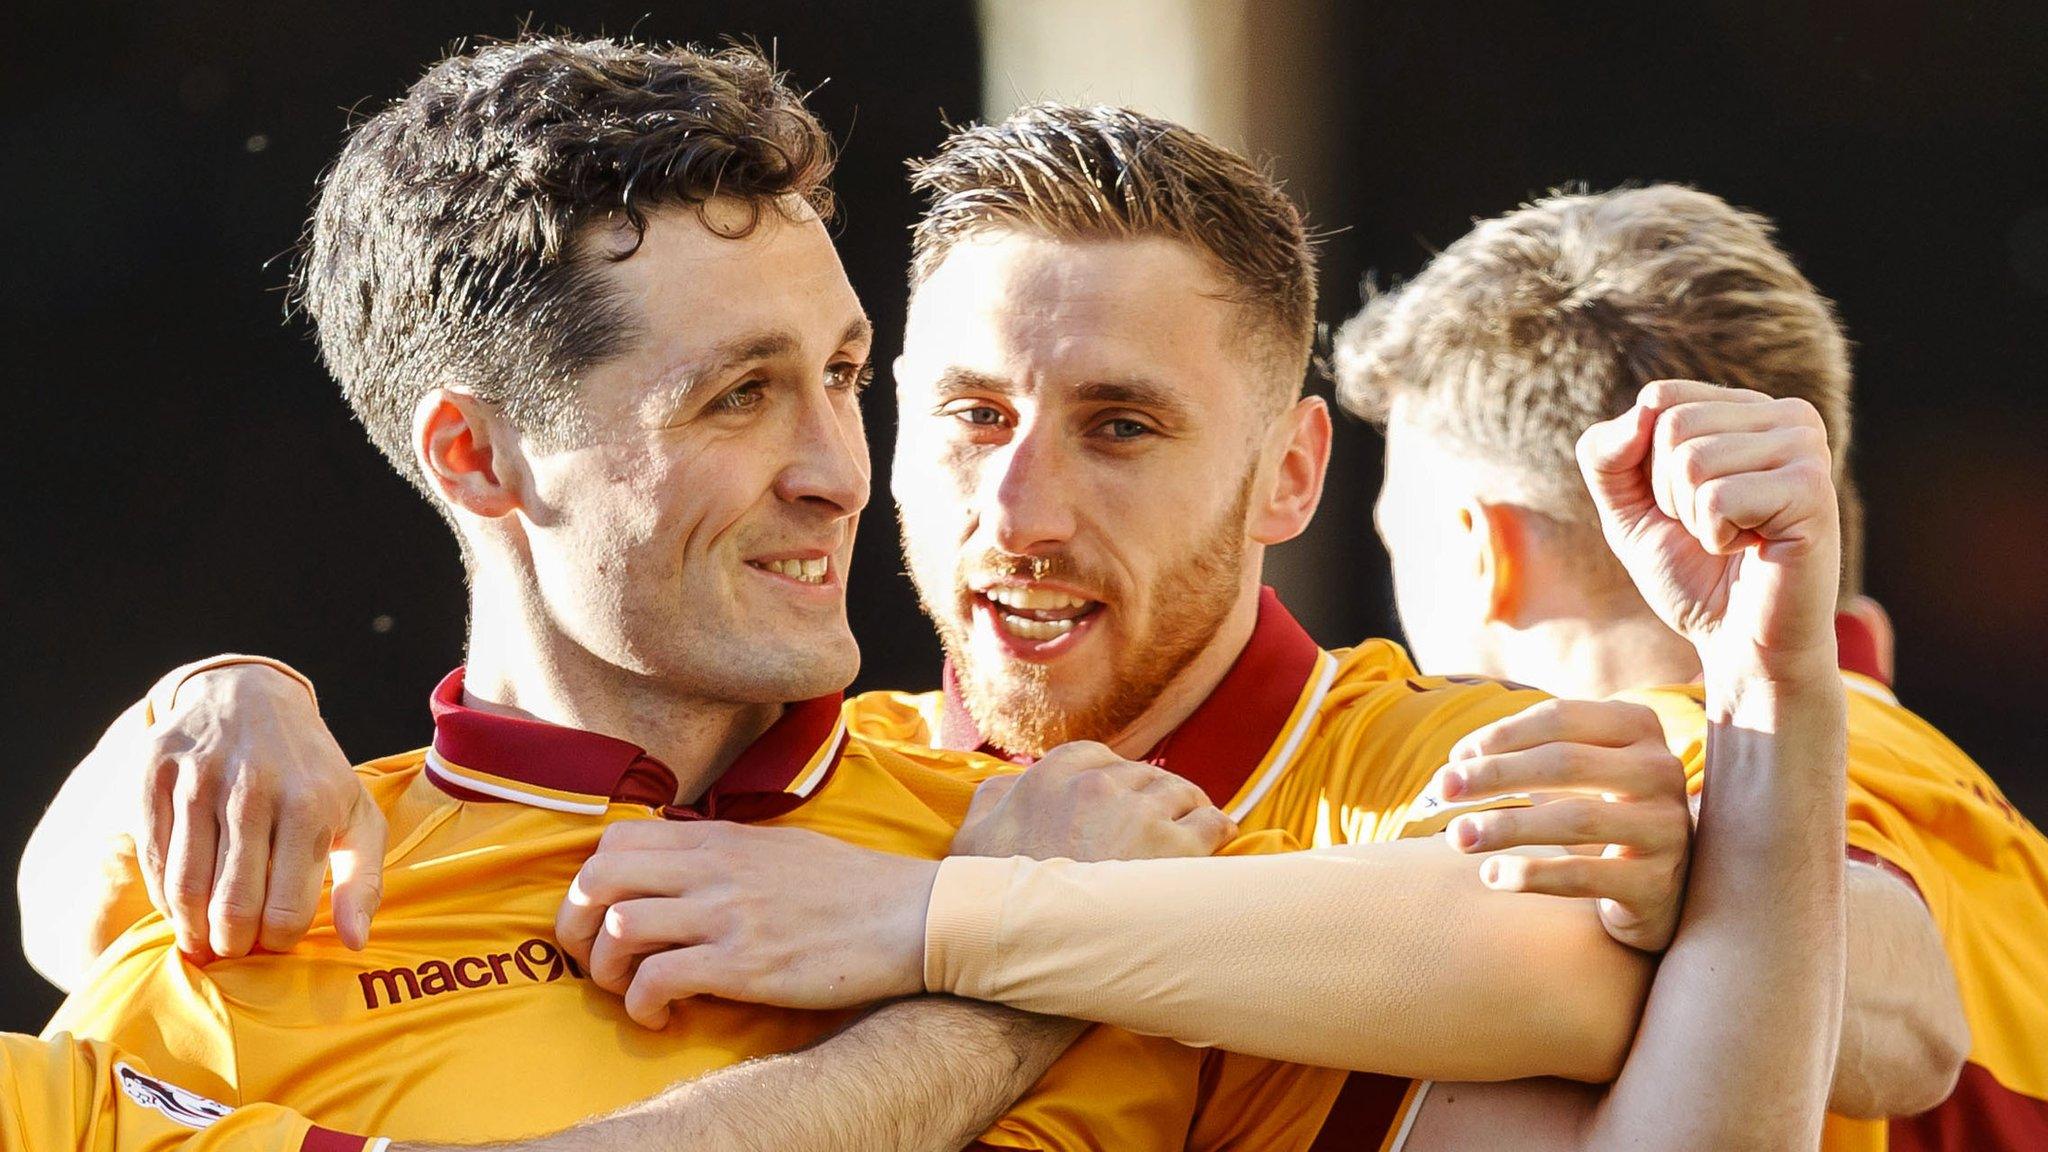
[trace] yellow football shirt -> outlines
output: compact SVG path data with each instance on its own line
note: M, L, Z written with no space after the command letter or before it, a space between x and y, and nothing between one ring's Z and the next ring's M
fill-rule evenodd
M2048 841L2010 804L1987 774L1941 733L1902 706L1881 681L1845 671L1848 694L1848 852L1902 876L1921 894L1944 941L1958 984L1973 1045L1955 1092L1947 1101L1923 1115L1876 1122L1829 1116L1823 1147L1832 1152L1854 1149L1931 1150L2048 1149ZM1707 735L1702 689L1690 686L1623 695L1657 709L1674 751L1695 766ZM1704 777L1695 769L1689 782L1696 792Z
M1180 726L1143 758L1197 783L1247 834L1278 831L1311 846L1393 840L1409 833L1414 804L1459 738L1547 697L1534 690L1478 677L1422 677L1400 646L1380 639L1333 652L1321 649L1268 588L1263 590L1254 634L1217 687ZM1268 1110L1263 1123L1250 1122L1248 1138L1281 1143L1308 1134L1314 1148L1393 1148L1420 1096L1407 1080L1351 1073L1341 1089L1310 1109ZM886 741L1007 755L984 742L963 706L948 668L945 691L920 694L881 692L858 696L849 708L855 730Z
M883 746L847 732L837 696L791 706L694 807L674 807L674 776L632 744L591 733L464 708L459 671L436 689L434 746L366 766L365 781L391 823L384 898L369 948L358 954L341 946L324 916L297 950L193 966L177 953L168 927L154 915L135 925L100 958L87 984L62 1007L51 1027L113 1042L203 1093L230 1103L273 1100L346 1128L430 1140L491 1140L543 1133L644 1098L682 1079L822 1039L852 1014L785 1010L698 997L678 1007L664 1033L634 1025L615 998L590 985L551 937L558 902L609 822L632 819L712 818L808 828L875 849L933 858L945 855L977 782L1002 764L938 751ZM987 1146L1046 1149L1232 1147L1228 1132L1211 1140L1199 1114L1207 1054L1166 1041L1098 1027L1085 1035L983 1139Z
M103 1043L78 1040L64 1033L42 1039L0 1033L0 1148L8 1152L255 1152L380 1152L385 1143L320 1128L293 1111L265 1103L234 1109L153 1076L142 1062Z

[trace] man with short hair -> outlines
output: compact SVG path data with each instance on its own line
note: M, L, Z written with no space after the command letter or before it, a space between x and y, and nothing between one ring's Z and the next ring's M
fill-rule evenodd
M1710 733L1699 687L1648 690L1662 679L1683 685L1702 674L1700 651L1644 597L1634 573L1614 565L1583 476L1585 428L1620 408L1623 423L1642 410L1635 374L1725 374L1792 414L1718 440L1685 430L1704 410L1681 405L1658 424L1657 502L1682 511L1681 490L1725 501L1722 468L1775 468L1847 439L1847 363L1832 309L1772 243L1767 223L1699 192L1663 186L1598 196L1554 198L1480 226L1399 293L1373 301L1340 342L1340 395L1355 410L1386 422L1389 472L1377 511L1419 652L1431 666L1469 667L1587 693L1629 692L1660 709L1675 746L1700 745ZM1833 1068L1828 1147L2028 1147L2040 1142L2039 1065L2047 850L1981 771L1869 677L1850 670L1846 875L1851 935L1846 1026ZM1272 861L1138 863L1108 867L1015 864L992 877L978 861L947 862L931 892L922 986L1166 1030L1219 1043L1243 1044L1267 1025L1230 1005L1257 990L1262 1021L1285 1020L1267 1054L1342 1061L1371 1040L1335 1007L1322 964L1357 966L1362 958L1341 949L1294 950L1268 963L1276 939L1346 893L1331 866ZM1411 1135L1423 1146L1520 1116L1513 1089L1432 1093ZM1572 770L1556 762L1530 777L1477 757L1454 760L1438 793L1460 803L1556 784ZM1529 813L1509 809L1459 816L1452 830L1478 844L1517 836ZM1194 923L1193 887L1228 884L1259 897ZM699 990L717 990L747 974L699 962ZM1001 924L987 940L962 948L954 924ZM1666 970L1652 998L1692 994ZM1962 899L1981 901L1997 914L1961 915ZM1847 1118L1923 1113L1886 1123ZM1117 979L1098 975L1113 955Z
M1775 243L1771 221L1695 189L1663 184L1596 194L1557 194L1477 226L1396 291L1371 298L1336 341L1339 401L1386 431L1386 475L1373 516L1393 562L1397 605L1420 664L1511 677L1567 696L1606 697L1699 678L1698 655L1655 615L1606 548L1572 455L1580 431L1626 406L1635 382L1664 375L1706 379L1810 403L1832 452L1845 539L1837 625L1849 693L1849 998L1879 1009L1847 1016L1827 1147L2012 1148L2048 1146L2048 902L2048 842L2010 805L1981 767L1898 701L1887 686L1889 639L1861 597L1861 508L1848 468L1852 436L1848 345L1832 306ZM1642 693L1661 713L1675 751L1706 738L1697 694ZM1810 431L1787 427L1752 437L1743 449L1759 461L1786 457ZM1887 1076L1852 1076L1879 1045L1911 1055ZM1683 453L1672 458L1666 484L1712 462Z
M535 39L452 57L355 134L321 194L302 284L328 362L376 440L450 518L471 569L470 661L434 692L434 747L372 764L337 814L293 811L262 775L239 774L224 796L180 796L221 821L167 820L144 834L166 850L130 887L161 877L176 923L146 917L117 940L58 1022L115 1036L229 1101L273 1097L341 1123L442 1139L534 1130L610 1108L677 1079L816 1040L845 1017L713 1003L627 1007L662 1036L627 1030L621 1006L584 996L576 964L546 938L560 891L601 838L626 860L665 822L706 821L700 843L738 822L816 830L906 857L971 849L978 836L1041 855L1066 854L1066 841L1017 832L1021 787L971 830L958 826L991 763L847 732L836 699L858 656L845 629L843 568L868 478L856 401L870 334L819 221L826 150L815 123L758 57ZM955 1146L981 1130L957 1118L1023 1095L982 1141L1016 1147L1299 1146L1315 1131L1336 1077L1097 1029L1054 1064L1073 1028L1002 1013L911 1003L882 1010L818 1049L838 1061L801 1102L765 1091L762 1070L809 1064L791 1057L742 1065L694 1095L722 1140L808 1146ZM1539 1067L1585 1074L1617 1061L1641 964L1617 950L1589 951L1590 910L1482 892L1468 862L1442 851L1414 872L1448 888L1447 899L1509 912L1447 919L1494 995L1527 985L1585 1009L1526 1025L1499 1012L1471 1011L1470 1028L1518 1033L1476 1055L1496 1069L1564 1034L1569 1052ZM1040 774L1078 783L1098 824L1136 827L1098 847L1114 854L1206 852L1233 830L1195 788L1169 773L1086 748L1047 754ZM341 828L349 912L288 955L253 954L192 966L172 946L273 944L319 889L276 863L324 852ZM1284 539L1312 507L1327 423L1319 406L1279 441L1309 441L1278 470L1259 468L1246 505ZM1525 703L1497 686L1411 686L1374 673L1383 701L1460 700L1463 732ZM272 906L262 929L195 935L211 900L239 913ZM382 929L367 940L368 875L389 823ZM1443 939L1443 928L1394 922L1387 940ZM157 764L151 788L207 784ZM947 1066L945 1101L931 1100L934 1065ZM876 1067L891 1042L924 1047ZM629 928L639 915L623 904L609 918ZM1556 962L1527 963L1532 938Z
M549 932L562 889L610 827L667 818L810 827L910 857L948 852L987 761L883 746L845 728L838 695L858 666L845 612L845 569L870 476L859 408L872 331L824 230L830 141L771 66L756 54L535 38L450 56L354 133L323 185L298 283L327 364L372 438L448 519L463 547L470 591L468 660L432 693L433 747L377 762L363 777L376 812L343 847L384 864L383 929L353 952L327 933L294 951L188 965L164 921L145 918L110 949L52 1027L113 1041L202 1094L228 1102L274 1100L343 1127L466 1142L556 1128L649 1096L674 1082L809 1045L846 1024L846 1015L705 1004L679 1014L661 1037L644 1036L611 1000L593 1000ZM1206 1096L1200 1055L1168 1042L1097 1029L1073 1044L1037 1090L1009 1089L987 1144L1039 1148L1182 1146ZM751 1093L712 1142L961 1145L979 1136L909 1114L868 1118L866 1100L820 1083L800 1099ZM1071 1025L1007 1015L966 1030L924 1005L934 1044L949 1030L990 1084L1032 1080L1073 1038ZM217 842L189 823L168 837L167 875L185 877L198 862L247 891L280 843L319 834L291 811L261 835ZM1230 830L1189 787L1146 765L1124 765L1117 777L1190 822L1176 851L1210 851ZM1275 1099L1312 1083L1308 1069L1269 1075ZM225 799L230 812L262 811L266 796L243 786ZM190 885L174 882L163 896L188 903Z

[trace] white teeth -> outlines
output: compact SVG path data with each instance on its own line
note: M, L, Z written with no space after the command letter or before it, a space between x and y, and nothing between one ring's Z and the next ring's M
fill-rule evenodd
M812 559L792 559L750 562L756 567L807 583L817 584L824 582L829 566L829 560L823 557Z
M999 586L988 588L984 594L992 601L1010 608L1031 611L1063 610L1082 607L1091 602L1056 590L1038 587Z
M1050 640L1070 632L1076 625L1075 620L1036 620L1001 612L994 613L1001 628L1012 636L1033 641Z

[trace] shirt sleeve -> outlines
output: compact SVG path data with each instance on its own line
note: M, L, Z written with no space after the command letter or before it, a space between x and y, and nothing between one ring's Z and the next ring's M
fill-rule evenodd
M0 1065L5 1078L0 1087L0 1134L6 1152L215 1152L380 1152L385 1142L322 1129L293 1111L264 1103L236 1109L152 1074L145 1062L102 1042L80 1041L64 1033L40 1040L8 1033L0 1036Z
M1104 1022L1129 1030L1271 1059L1429 1079L1486 1080L1552 1075L1601 1080L1619 1067L1651 976L1648 959L1609 940L1591 903L1488 890L1477 880L1478 862L1433 838L1266 856L1087 863L954 857L942 863L927 911L926 978L928 990L1006 1003L1026 1010Z

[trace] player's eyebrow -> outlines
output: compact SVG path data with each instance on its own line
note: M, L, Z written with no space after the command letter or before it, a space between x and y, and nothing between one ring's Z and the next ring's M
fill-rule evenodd
M801 349L801 340L786 328L740 335L721 342L664 373L660 383L666 408L673 410L686 407L698 391L716 383L735 368L749 363L793 355ZM856 315L842 330L836 346L872 343L873 326L868 316Z
M1093 404L1117 404L1145 408L1168 418L1185 416L1189 406L1171 389L1154 381L1136 377L1085 382L1074 389L1073 397L1081 402ZM964 368L953 367L941 372L934 389L942 399L966 393L1012 396L1031 390L1007 378Z
M1146 409L1164 418L1177 419L1187 415L1187 405L1174 391L1154 381L1132 377L1119 379L1087 382L1075 389L1075 397L1084 403L1125 405Z
M939 397L943 399L969 393L1011 396L1023 390L1010 379L959 367L949 367L940 374L934 387Z

